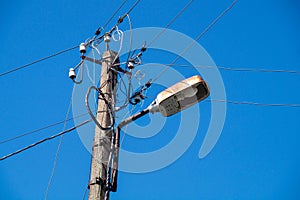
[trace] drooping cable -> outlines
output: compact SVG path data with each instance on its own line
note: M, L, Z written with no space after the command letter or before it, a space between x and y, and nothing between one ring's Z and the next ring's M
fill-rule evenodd
M114 65L119 63L115 63L119 56L123 46L123 41L124 35L123 31L119 30L117 26L115 32L116 34L117 32L118 38L117 37L116 39L114 34L112 34L112 39L116 42L120 41L118 42L120 42L119 49L116 56L115 57L112 63Z
M80 75L79 81L78 82L75 78L71 80L74 82L73 83L77 84L81 84L83 81L84 66L84 60L83 58L80 62L74 69L81 68L79 69Z
M98 127L102 130L108 130L112 129L115 123L115 120L113 114L113 110L107 99L105 97L104 93L98 88L94 86L90 86L88 89L87 94L86 92L85 102L87 110L92 119ZM96 90L99 94L101 97L101 98L105 103L109 110L111 124L110 125L106 127L102 127L95 116L92 112L89 105L89 99L90 93L92 90ZM99 98L100 100L100 97Z
M92 121L90 118L89 120L87 120L75 126L64 131L57 134L41 140L28 146L18 150L14 152L0 158L0 161L4 160L8 158L18 154L22 152L32 148L40 144L53 139L60 136L72 131L79 127L80 127Z

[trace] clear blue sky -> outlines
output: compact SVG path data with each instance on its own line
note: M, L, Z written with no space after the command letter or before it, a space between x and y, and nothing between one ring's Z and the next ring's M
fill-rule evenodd
M207 125L201 125L195 139L183 156L170 166L154 172L142 174L120 173L118 192L111 195L112 200L129 199L194 199L216 200L223 199L282 199L295 200L300 198L299 186L300 182L299 120L300 108L286 107L265 107L228 104L226 120L222 134L217 144L211 153L203 159L198 158L199 149L202 143ZM299 2L292 0L240 0L235 7L214 26L199 42L206 50L218 66L228 67L300 70L300 25ZM123 2L120 0L103 1L91 0L86 1L68 0L46 0L42 1L32 0L22 1L1 2L0 34L1 38L0 73L80 43L93 34L96 28L104 24L114 11ZM67 75L69 68L77 64L80 56L77 49L25 69L0 77L0 142L13 136L63 120L67 111L73 85ZM59 140L55 139L4 161L0 161L0 199L21 200L43 199L51 171L55 153ZM235 101L250 101L264 103L300 103L300 74L246 72L224 71L220 70L226 90L227 99ZM64 137L55 175L49 193L48 199L82 199L89 177L90 155L81 142L75 131ZM233 1L219 1L197 0L191 6L170 28L195 38ZM145 27L164 27L188 1L173 1L143 0L130 15L134 28ZM62 126L58 126L0 146L1 156L62 130ZM170 139L158 140L148 142L145 149L154 149ZM200 104L201 116L205 122L209 116L207 104ZM121 15L135 2L130 0L117 15ZM159 62L149 53L144 55L148 62ZM171 62L165 54L161 58L166 62ZM143 151L141 144L137 143L137 151ZM165 128L160 134L167 135L169 129ZM128 29L126 24L119 28Z

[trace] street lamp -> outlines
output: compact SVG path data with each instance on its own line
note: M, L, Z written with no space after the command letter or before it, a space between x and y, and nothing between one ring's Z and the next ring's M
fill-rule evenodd
M201 101L209 96L209 89L206 83L200 76L196 75L179 82L172 86L166 89L158 94L155 100L148 108L151 113L160 112L163 116L167 117L175 114Z
M151 113L160 112L163 116L167 117L175 114L203 100L209 96L210 91L206 82L205 82L200 76L196 75L179 82L172 86L159 93L154 101L144 110L139 112L134 115L129 117L121 122L118 126L116 130L116 134L114 144L114 151L110 154L109 166L113 155L112 183L110 184L107 179L107 186L111 186L111 191L117 191L118 160L120 141L120 132L122 128L126 125L139 118L151 112Z

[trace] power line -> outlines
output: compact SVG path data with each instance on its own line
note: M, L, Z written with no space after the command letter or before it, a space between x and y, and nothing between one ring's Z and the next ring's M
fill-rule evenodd
M231 10L234 5L239 1L237 0L236 0L232 2L229 7L226 8L213 22L209 24L209 26L205 28L203 32L201 32L193 42L176 57L171 64L173 64L183 56L188 50L194 46L197 41L201 38L224 16L227 12ZM160 72L153 80L153 82L157 80L160 77L167 71L169 67L166 67L165 69Z
M123 16L124 18L131 13L134 8L140 3L140 0L137 0L133 5Z
M77 128L82 126L90 122L92 120L90 119L88 120L87 120L71 128L57 134L41 140L28 146L18 150L14 152L0 158L0 161L4 160L10 157L18 154L24 151L32 148L36 146L49 140L51 140L55 138L63 135L76 129Z
M12 69L7 71L0 74L0 77L11 73L22 69L38 63L51 58L55 57L59 55L75 49L78 48L79 45L78 45L71 47L53 54L42 58L29 63ZM124 1L113 14L108 20L103 27L107 26L109 23L117 13L123 6L126 2L128 0L124 0ZM140 1L141 0L137 0L133 6L129 9L123 17L124 17L130 13L137 5ZM100 29L99 27L98 31ZM118 24L120 23L119 21Z
M125 4L127 1L128 0L124 0L122 4L118 7L112 15L103 26L104 27L100 27L98 30L102 28L104 29L106 28L106 27L111 21L120 10Z
M248 72L253 72L272 73L283 73L296 74L300 74L300 71L284 69L274 69L256 68L251 68L233 67L215 66L198 66L179 64L156 64L148 63L150 64L144 63L145 65L154 66L159 66L178 67L194 68L211 69L217 69L215 68L222 70L229 71Z
M70 48L60 51L49 56L47 56L32 62L18 67L12 69L7 71L0 74L0 77L11 73L22 69L43 61L57 56L59 55L75 49L76 48L78 48L78 45L77 45L75 46L74 46Z
M110 34L123 22L124 18L130 14L135 7L139 4L140 0L137 0L125 14L121 17L120 16L115 26L114 25L108 33Z
M20 138L24 137L37 132L50 128L58 125L61 124L65 123L65 121L64 119L63 121L61 121L45 126L41 128L36 129L32 131L27 132L23 134L21 134L17 136L1 141L0 144L1 145L3 144L17 139ZM71 120L79 118L83 116L88 115L88 113L85 113L68 119L66 121L71 121Z
M229 7L224 10L208 27L199 35L197 37L189 46L185 49L184 50L181 54L177 56L172 63L174 63L179 59L188 51L194 46L196 42L204 36L218 21L228 12L229 12L238 1L239 0L236 0L232 2Z
M259 72L276 73L287 73L296 74L300 74L300 71L291 70L277 69L270 69L254 68L237 68L227 67L217 66L218 69L226 70L231 71L237 71L254 72ZM200 69L200 66L199 67Z
M147 47L147 48L153 44L168 28L180 17L178 16L181 16L193 2L195 0L190 0L175 16L165 27L162 31L157 34L151 41Z
M300 108L300 104L296 104L292 103L288 104L278 104L262 103L257 102L241 101L224 100L210 99L212 100L207 100L203 102L213 102L228 103L238 105L251 105L255 106L270 107L293 107Z
M61 147L63 138L63 135L60 136L59 144L58 144L55 156L53 163L53 167L52 168L51 173L46 190L44 200L47 200L50 187L54 176L57 162ZM72 107L72 99L74 91L75 90L73 90L70 101L67 112L65 118L63 129L63 131L65 131L67 123L68 118Z
M84 194L82 200L85 200L88 189L88 188L87 186L84 192Z

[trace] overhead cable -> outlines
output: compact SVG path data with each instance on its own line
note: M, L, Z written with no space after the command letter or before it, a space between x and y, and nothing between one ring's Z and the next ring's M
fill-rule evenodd
M66 123L65 122L65 120L61 121L60 121L43 127L36 129L32 131L27 132L13 137L6 139L0 142L0 146L1 145L8 142L24 137L40 131L56 126L60 124ZM79 118L83 116L88 115L88 113L85 113L80 115L67 119L67 121L71 121L71 120Z
M204 31L200 33L194 41L185 49L175 58L171 64L173 64L177 61L189 50L195 45L197 41L205 35L220 19L228 12L229 12L238 1L239 0L236 0L232 2L229 7L226 8L212 23L210 23L208 27L204 29ZM167 71L169 67L165 67L165 69L160 72L153 80L153 82L157 80L160 77Z
M121 5L117 8L113 14L101 28L100 26L98 30L102 28L105 29L106 27L112 20L115 16L125 4L127 1L128 0L124 0Z
M292 103L288 104L277 103L279 104L262 103L257 102L241 101L224 100L212 99L211 100L207 100L203 102L213 102L228 103L238 105L251 105L255 106L270 107L293 107L300 108L300 104L296 104Z
M108 33L109 34L110 34L123 22L124 18L130 14L135 7L139 4L140 0L137 0L127 12L121 17L120 16L115 26L114 25Z
M164 28L164 29L155 36L150 42L147 46L147 48L153 44L168 28L181 16L194 1L195 0L190 0L175 16Z
M115 117L113 115L113 110L110 104L106 98L103 92L98 88L94 86L90 86L86 94L85 101L86 107L88 111L88 112L92 119L98 127L102 130L109 130L113 128L115 123ZM101 125L98 121L94 114L92 112L89 105L89 97L92 90L96 90L98 92L101 97L98 98L102 100L105 102L105 103L109 111L111 124L109 126L105 127L101 126Z
M55 155L52 168L50 177L49 178L45 194L44 200L47 200L49 192L50 187L54 176L57 163L59 154L60 152L63 139L63 135L61 135L60 138ZM73 90L70 101L67 112L65 118L64 124L63 127L63 131L67 130L66 129L67 122L69 115L71 111L72 105L72 99L74 91L75 90Z
M0 73L0 77L11 73L22 69L38 63L51 58L55 57L59 55L75 49L78 48L79 45L78 45L71 47L53 54L42 58L29 63L12 69L2 73ZM115 12L111 18L105 23L104 27L108 25L108 24L113 18L116 14L123 6L126 2L128 0L125 0ZM122 18L123 19L137 6L140 1L141 0L137 0L133 6L125 13ZM118 24L120 24L120 18L118 21ZM97 30L96 32L98 33ZM99 33L100 35L100 32Z
M8 158L18 154L24 151L32 148L40 144L53 139L57 137L61 136L76 129L77 128L82 126L92 121L91 120L90 118L89 120L87 120L75 126L64 131L52 136L41 140L28 146L18 150L14 152L0 158L0 161L4 160Z
M296 74L300 74L300 71L285 69L275 69L257 68L252 68L234 67L215 66L202 66L198 65L194 66L193 65L177 64L156 64L148 63L150 64L144 63L145 65L152 66L158 66L177 67L182 67L191 68L210 69L216 69L228 71L247 72L252 72L271 73L283 73Z
M17 67L7 71L0 74L0 77L11 73L22 69L38 63L51 58L55 57L59 55L75 49L78 48L79 45L75 45L77 46L74 46L70 48L60 51L49 56L47 56L32 62L21 66L19 67Z

